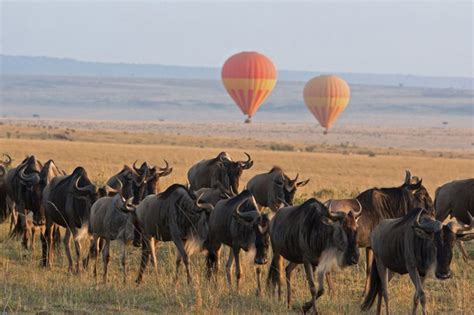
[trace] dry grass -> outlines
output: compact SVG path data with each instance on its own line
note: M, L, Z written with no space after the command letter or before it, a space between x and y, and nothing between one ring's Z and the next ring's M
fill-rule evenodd
M240 292L235 292L226 286L223 272L219 273L218 284L208 283L203 274L204 260L202 255L195 255L192 260L195 275L193 287L186 284L184 271L178 282L174 282L174 248L169 244L159 244L159 275L157 280L149 268L143 285L137 287L133 282L138 267L139 253L138 249L131 249L130 276L128 285L122 285L117 248L113 245L111 265L108 284L95 283L90 271L78 276L68 274L64 254L50 271L39 268L40 247L38 243L34 252L22 250L18 241L7 239L7 223L0 227L0 305L6 312L38 312L119 313L285 313L296 309L288 310L285 305L270 297L255 298L254 271L249 257L243 258L244 276ZM315 195L322 199L333 197L348 197L370 187L399 185L404 177L404 170L409 168L413 174L423 177L425 184L433 196L435 187L449 180L474 176L474 161L470 159L432 157L426 156L399 156L377 155L373 157L351 154L273 151L248 149L255 161L254 167L243 175L243 184L254 174L270 170L271 165L281 165L293 177L298 171L302 177L311 179L310 183L300 191L299 198ZM42 160L53 158L60 167L70 171L77 165L84 166L92 179L100 183L121 168L123 163L146 160L158 165L165 157L174 168L173 174L163 180L163 187L175 182L185 183L188 166L199 160L214 156L222 150L226 150L235 158L245 158L238 143L230 144L219 149L188 146L188 138L176 138L176 144L159 145L112 143L117 141L117 135L104 139L99 131L95 131L102 142L44 140L0 139L0 152L8 152L18 161L28 154L34 154ZM452 265L455 277L443 282L432 280L426 282L429 312L433 314L446 313L471 313L474 296L474 279L472 266L461 261L456 250L456 258ZM334 281L336 285L334 297L325 294L318 302L319 309L326 314L359 314L360 294L364 279L362 258L359 266L336 272ZM405 314L409 311L414 290L407 276L395 278L390 284L391 310L397 314ZM298 268L293 283L295 308L299 307L310 297L302 268Z

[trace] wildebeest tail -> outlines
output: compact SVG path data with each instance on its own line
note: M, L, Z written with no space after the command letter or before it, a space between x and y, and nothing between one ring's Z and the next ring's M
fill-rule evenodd
M370 285L368 293L367 293L361 306L361 310L364 311L368 311L372 306L378 294L380 293L381 289L381 281L377 268L376 261L374 258L371 268L370 281Z
M280 279L283 261L281 256L280 255L276 255L274 254L270 265L269 268L267 280L267 289L272 293L275 287L278 283L279 283Z
M14 221L14 225L9 234L9 238L18 238L22 236L24 234L25 230L25 226L23 223L23 222L19 215L15 223Z
M215 252L209 249L206 257L207 275L208 278L212 278L211 277L217 266L217 256Z

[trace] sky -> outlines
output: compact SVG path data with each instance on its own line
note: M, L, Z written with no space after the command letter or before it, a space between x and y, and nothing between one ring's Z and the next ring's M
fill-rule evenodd
M131 1L32 1L1 1L1 54L58 57L90 61L158 64L220 67L229 56L242 50L254 50L265 54L273 60L278 69L335 72L411 74L433 76L473 76L473 3L469 1L408 2L404 1L367 1L295 2L269 1L265 2L193 1L189 2Z

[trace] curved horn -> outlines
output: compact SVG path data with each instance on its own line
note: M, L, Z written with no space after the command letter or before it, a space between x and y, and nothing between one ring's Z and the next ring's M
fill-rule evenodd
M404 182L405 185L409 185L411 180L411 174L409 170L406 170L406 176Z
M284 199L280 198L278 198L278 201L282 202L286 207L292 206L291 205L287 203Z
M79 176L75 182L75 189L80 192L94 193L97 191L97 187L95 185L91 184L84 187L79 187L79 181L82 176L83 175Z
M170 169L169 164L167 160L164 160L165 164L166 164L164 168L160 167L159 166L160 172L158 174L160 177L169 175L173 170L173 168L171 168Z
M299 173L298 174L297 172L296 177L291 181L296 182L299 176Z
M138 160L134 160L136 161L132 164L132 166L135 171L135 172L139 173L140 169L136 167L136 164Z
M241 166L245 169L248 169L252 167L253 166L253 162L250 155L246 152L243 153L247 156L247 161L240 161Z
M357 212L353 210L352 211L355 218L359 217L362 213L362 206L359 200L356 197L355 201L356 200L359 206L359 210Z
M27 175L26 176L25 171L27 166L26 164L22 166L19 172L20 179L30 184L34 185L39 182L40 178L38 172L33 172Z
M260 213L257 211L253 211L243 212L245 213L240 212L240 207L249 199L247 198L246 198L239 203L235 209L235 214L237 215L245 221L250 222L251 222L251 224L255 223L258 218L259 216L260 218Z
M461 224L456 218L456 221L450 223L454 223L448 225L452 232L458 235L461 235L473 233L472 229L474 228L474 219L468 210L469 224ZM467 232L469 233L464 233Z
M201 193L201 195L197 198L196 202L196 206L201 209L203 209L211 211L215 208L214 207L212 204L208 203L201 203L200 200L204 194L205 193Z
M10 165L12 161L12 159L8 154L4 153L3 152L3 156L7 157L5 158L7 159L0 162L0 163L4 165L6 167L10 166Z
M328 215L327 215L331 220L336 221L336 220L341 221L346 217L346 213L340 211L336 212L329 212L328 210Z
M126 199L122 196L121 199L123 203L123 209L127 211L128 212L132 212L136 210L136 206L132 204L133 197Z
M417 227L423 229L422 225L420 224L420 220L421 216L424 211L422 208L417 215L414 223L415 227Z

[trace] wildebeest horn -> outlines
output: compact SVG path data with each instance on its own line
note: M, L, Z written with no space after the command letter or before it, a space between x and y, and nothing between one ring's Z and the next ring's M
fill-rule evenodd
M336 221L341 221L345 219L346 213L340 211L336 212L329 212L328 210L328 216L331 220Z
M164 160L165 164L165 167L159 167L160 170L159 175L160 176L166 176L170 174L173 170L174 169L169 167L169 162L168 164L167 160Z
M241 161L239 162L242 167L242 168L247 169L251 168L253 166L253 162L250 155L248 153L244 152L244 153L247 157L247 161Z
M359 210L357 211L351 210L354 216L354 218L358 218L362 213L362 206L359 200L357 199L355 199L357 202L359 206Z
M140 169L141 168L137 168L136 165L136 164L138 160L135 160L132 166L134 170L138 173L139 173Z
M107 193L107 194L112 193L121 193L123 188L123 184L121 180L118 178L116 178L118 182L119 187L120 188L116 189L106 184L105 189Z
M19 173L20 178L24 181L31 185L34 185L38 183L40 179L38 172L34 172L27 175L25 174L25 170L27 166L27 164L26 164L22 166Z
M299 176L299 173L298 174L297 172L296 177L291 181L296 182Z
M125 210L131 212L136 210L136 206L132 204L133 198L133 197L128 198L130 199L125 199L123 196L121 197L123 204L123 206Z
M199 208L211 211L215 208L214 207L212 204L208 203L201 203L200 200L204 194L205 193L201 193L201 195L197 198L196 202L196 206Z
M409 185L411 180L411 174L409 170L406 170L406 176L404 182L405 185Z
M240 212L240 207L250 198L246 198L240 202L235 209L235 214L243 220L252 224L256 222L256 220L260 217L260 213L258 211L254 210L255 211Z
M468 210L467 214L468 214L469 219L469 224L464 224L460 223L457 219L453 222L449 222L448 226L452 232L458 235L474 234L474 231L472 231L474 227L474 219Z
M74 186L77 191L82 192L95 193L97 192L97 188L95 185L91 184L84 187L79 187L79 183L81 176L79 176L76 181Z
M7 157L5 158L7 159L0 162L0 163L4 165L6 167L7 167L11 164L12 160L12 159L8 154L4 153L3 152L3 156Z
M291 205L287 203L284 199L280 198L277 199L281 202L287 207L291 206Z

